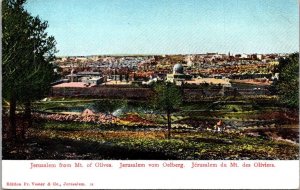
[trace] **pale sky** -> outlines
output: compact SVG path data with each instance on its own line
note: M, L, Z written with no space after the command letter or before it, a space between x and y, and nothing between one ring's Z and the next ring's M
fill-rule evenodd
M289 53L299 51L299 13L297 0L28 0L26 8L34 16L39 15L42 20L47 20L49 24L48 33L54 36L57 42L58 55L87 55L110 54L184 54L214 52L225 53Z

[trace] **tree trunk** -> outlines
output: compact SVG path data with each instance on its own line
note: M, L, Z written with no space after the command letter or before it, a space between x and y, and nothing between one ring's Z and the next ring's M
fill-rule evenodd
M238 94L238 92L236 88L235 87L233 93L234 95L233 100L235 101Z
M16 141L16 136L17 138L16 131L16 99L14 95L12 93L11 99L10 97L10 102L9 117L10 125L9 132L9 136L12 140Z
M26 119L28 123L28 127L31 127L32 125L31 109L31 102L30 101L26 101L25 106L25 112L24 116L25 114L25 119Z
M27 122L27 126L25 125L22 126L22 133L21 135L24 140L25 138L26 126L27 128L27 129L32 127L32 123L31 110L31 102L29 100L25 102L25 114L24 112L25 121Z
M171 136L171 114L168 110L167 114L168 128L168 135L167 136L169 140Z

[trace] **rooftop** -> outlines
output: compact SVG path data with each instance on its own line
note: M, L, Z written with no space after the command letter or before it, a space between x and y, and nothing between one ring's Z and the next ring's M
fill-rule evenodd
M198 79L188 80L186 82L189 84L199 84L203 83L214 84L229 85L232 84L227 80L223 79L207 78L202 78Z
M88 86L86 83L82 82L70 82L66 83L63 83L52 86L55 88L60 88L64 87L69 88L73 87L78 88L84 88L96 86L95 84L92 84Z
M133 83L129 82L121 81L123 82L119 81L112 80L108 81L100 85L130 85Z

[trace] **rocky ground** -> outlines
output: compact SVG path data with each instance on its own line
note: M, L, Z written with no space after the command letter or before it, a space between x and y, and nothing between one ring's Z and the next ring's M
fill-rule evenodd
M57 123L58 128L53 127L53 122L51 127L43 126L37 126L27 130L26 138L19 142L10 142L4 134L3 138L3 159L21 160L25 159L90 159L94 160L109 159L164 160L170 159L179 160L238 160L242 159L263 160L282 160L299 159L299 145L282 137L279 138L278 133L275 138L268 131L260 132L256 132L260 135L255 135L255 131L241 132L242 131L218 133L210 131L205 131L173 129L171 139L166 139L166 130L139 129L140 130L126 128L110 129L103 129L92 126L86 126L81 129L77 127L73 129L69 127L64 128L65 124Z

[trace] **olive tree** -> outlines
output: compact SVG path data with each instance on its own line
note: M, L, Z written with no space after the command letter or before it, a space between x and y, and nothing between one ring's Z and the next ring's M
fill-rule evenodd
M165 82L167 83L161 83L157 84L154 88L155 95L153 100L154 106L157 109L165 112L167 116L167 120L168 138L172 137L171 136L171 114L177 110L178 110L182 102L182 97L180 89L174 84L169 82Z
M299 53L294 53L292 54L288 56L290 57L279 59L279 64L276 69L276 72L279 72L279 80L275 83L274 87L280 98L280 101L288 107L294 108L298 108L299 102Z

